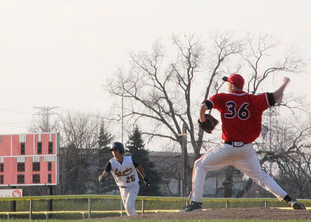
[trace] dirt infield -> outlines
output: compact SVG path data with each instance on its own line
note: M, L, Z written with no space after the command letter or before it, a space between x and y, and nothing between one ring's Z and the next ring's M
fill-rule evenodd
M182 219L186 220L191 219L205 220L212 219L251 219L274 220L279 220L300 219L311 220L311 210L286 210L280 209L258 208L231 208L227 209L219 210L220 209L205 210L200 212L166 213L159 213L141 214L137 216L129 217L125 216L116 218L114 218L120 220L122 217L122 221L124 219L161 220L175 220Z

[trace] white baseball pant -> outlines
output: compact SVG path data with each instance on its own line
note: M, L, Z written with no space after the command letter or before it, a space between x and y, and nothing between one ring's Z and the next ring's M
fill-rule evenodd
M235 147L228 144L221 143L214 147L209 150L203 155L195 161L193 170L192 183L192 192L190 195L190 200L197 202L202 202L204 184L206 175L208 171L212 171L220 169L230 165L235 167L247 175L262 187L276 196L279 200L283 200L283 199L287 194L267 173L263 171L260 164L257 156L252 144L246 144L240 147Z
M135 204L136 198L138 194L139 190L139 184L137 183L133 185L128 187L119 187L122 201L127 215L130 216L138 215L138 214L135 209Z

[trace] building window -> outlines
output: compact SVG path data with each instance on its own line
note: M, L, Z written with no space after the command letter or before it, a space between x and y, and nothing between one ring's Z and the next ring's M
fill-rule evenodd
M4 172L4 163L0 163L0 172Z
M52 171L52 162L48 162L48 171Z
M52 183L52 174L48 174L48 183Z
M33 174L33 183L40 183L40 174Z
M49 142L48 149L48 154L53 154L53 142Z
M25 182L24 175L17 175L17 184L24 184Z
M17 171L20 172L25 172L25 163L17 163Z
M0 184L4 184L4 175L0 175Z
M33 162L33 171L40 171L40 162Z
M42 142L38 142L37 147L37 154L42 154Z
M21 155L25 155L25 143L21 143Z

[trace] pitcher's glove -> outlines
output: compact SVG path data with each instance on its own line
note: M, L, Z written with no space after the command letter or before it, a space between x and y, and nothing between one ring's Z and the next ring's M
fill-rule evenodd
M143 179L145 184L147 187L151 186L151 182L150 184L149 179L150 178L146 177Z
M218 120L213 117L213 116L209 114L205 114L206 121L204 122L200 122L200 120L198 120L199 126L201 129L207 133L212 133L212 132L217 124L218 124Z

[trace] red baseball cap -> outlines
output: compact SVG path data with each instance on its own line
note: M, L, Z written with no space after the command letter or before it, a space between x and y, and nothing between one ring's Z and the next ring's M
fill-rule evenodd
M238 88L241 88L242 89L244 85L244 78L239 74L233 74L229 77L223 77L223 80L229 82Z

